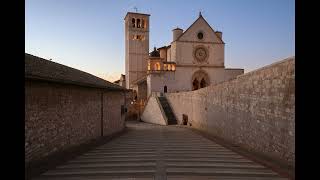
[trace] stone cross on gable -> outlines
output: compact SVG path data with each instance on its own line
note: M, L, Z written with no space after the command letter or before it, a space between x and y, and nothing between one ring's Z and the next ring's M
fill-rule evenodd
M135 11L138 12L138 11L137 7L134 7Z

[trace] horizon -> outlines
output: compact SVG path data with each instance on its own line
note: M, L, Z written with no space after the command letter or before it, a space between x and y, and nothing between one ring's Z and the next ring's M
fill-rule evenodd
M110 4L106 1L76 1L72 0L66 1L48 1L26 0L25 52L29 54L53 61L67 66L81 70L112 82L119 79L121 74L125 74L124 69L124 18L127 12L135 12L134 6L138 8L138 13L150 14L150 29L149 52L155 47L168 46L172 38L171 30L177 27L181 28L185 31L198 17L200 11L206 20L215 31L222 31L225 48L225 68L241 68L248 72L290 57L295 56L295 22L294 1L287 0L279 1L256 1L248 0L239 2L235 1L209 1L205 0L194 2L184 1L184 6L180 5L179 1L150 1L144 0L120 2ZM166 6L166 2L170 2L171 6ZM109 7L108 11L103 7Z

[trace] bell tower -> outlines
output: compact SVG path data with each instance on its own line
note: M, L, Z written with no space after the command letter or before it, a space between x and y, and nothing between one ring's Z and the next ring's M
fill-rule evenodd
M149 14L144 14L138 13L128 12L124 18L125 22L125 66L126 84L126 88L132 88L132 82L137 80L146 75L147 71L147 61L149 53Z

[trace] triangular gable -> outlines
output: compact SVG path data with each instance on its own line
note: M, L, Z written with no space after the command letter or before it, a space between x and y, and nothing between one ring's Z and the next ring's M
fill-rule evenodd
M192 25L178 37L176 41L198 41L197 37L196 37L198 32L201 30L204 31L205 35L206 36L204 41L206 42L223 43L224 43L221 38L216 35L214 30L203 17L201 14L198 19L191 24Z

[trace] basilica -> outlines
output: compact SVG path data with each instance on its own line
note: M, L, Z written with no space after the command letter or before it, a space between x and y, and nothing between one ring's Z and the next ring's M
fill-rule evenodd
M121 79L116 82L127 88L134 90L136 99L145 100L153 93L159 94L186 91L192 91L221 82L226 81L244 73L243 69L226 68L225 63L224 52L225 44L222 37L222 32L214 30L200 13L198 18L185 30L178 27L172 30L172 43L158 48L154 47L153 51L149 53L149 21L150 14L144 14L140 13L128 12L124 18L125 26L125 75L121 75Z

